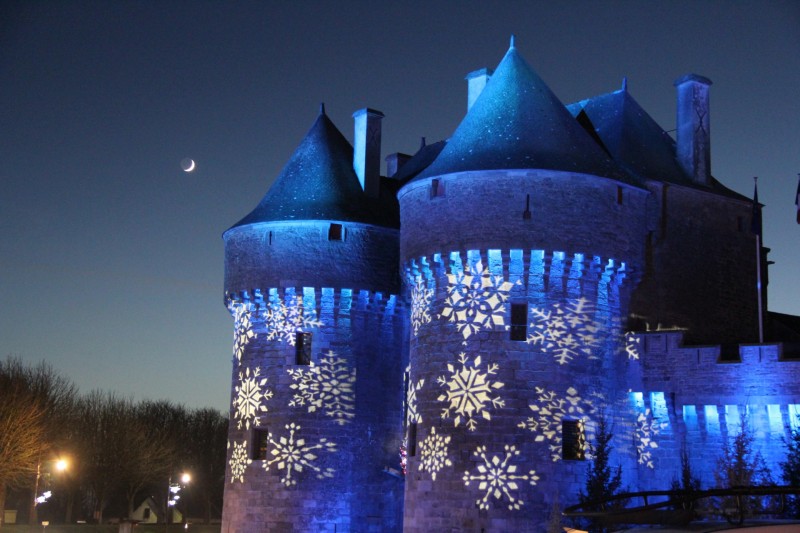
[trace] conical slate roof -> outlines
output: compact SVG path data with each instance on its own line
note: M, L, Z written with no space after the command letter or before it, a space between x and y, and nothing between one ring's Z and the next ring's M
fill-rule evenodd
M502 169L546 169L578 172L598 175L636 184L636 181L618 169L603 150L577 122L564 105L518 53L513 43L485 87L436 160L415 179L462 171Z
M286 165L256 208L231 228L262 222L300 220L330 220L364 223L399 228L398 207L392 191L382 191L381 199L369 198L363 191L352 166L353 158L353 147L321 109L320 114Z

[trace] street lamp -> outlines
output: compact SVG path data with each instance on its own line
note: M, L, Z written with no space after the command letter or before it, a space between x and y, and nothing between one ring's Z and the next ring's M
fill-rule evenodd
M33 524L37 522L36 506L45 502L52 496L52 492L49 490L44 491L40 496L39 491L40 480L42 476L42 462L40 458L37 464L35 483L33 494L33 500L31 504L31 510L29 522ZM67 460L63 458L59 458L52 461L56 471L63 472L67 470L68 466ZM45 474L49 480L50 472L46 472Z
M191 474L184 472L179 475L179 482L172 482L172 476L170 476L168 482L167 501L165 521L168 529L172 512L172 508L175 507L180 497L180 492L184 485L187 485L191 480Z

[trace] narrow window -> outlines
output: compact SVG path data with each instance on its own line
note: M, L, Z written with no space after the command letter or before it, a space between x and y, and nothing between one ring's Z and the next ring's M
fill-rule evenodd
M273 233L271 230L269 233L269 245L271 246L273 242Z
M267 428L261 427L261 428L252 428L252 442L250 450L250 460L263 460L267 459L267 451L269 439L269 432Z
M511 303L511 316L510 339L516 341L523 341L527 340L527 319L528 309L527 304L517 304Z
M526 207L524 211L523 212L523 220L530 220L532 215L531 211L530 210L530 194L526 194Z
M143 510L143 518L144 520L148 520L150 518L151 510L149 507L145 507Z
M297 332L296 335L295 349L296 347L296 365L301 365L308 366L311 362L311 349L312 333Z
M329 227L328 240L331 241L342 241L344 236L344 232L343 228L341 224L332 223Z
M445 191L444 189L444 185L442 181L438 179L432 179L431 184L430 197L433 198L440 197L444 196Z
M417 423L416 422L409 425L408 438L408 445L407 450L408 456L416 456Z
M585 438L581 421L577 420L562 420L562 458L565 460L585 460L585 455L584 448Z
M737 216L737 231L739 232L743 232L744 230L744 218L741 216Z
M621 186L617 186L617 204L619 205L623 204L623 189Z

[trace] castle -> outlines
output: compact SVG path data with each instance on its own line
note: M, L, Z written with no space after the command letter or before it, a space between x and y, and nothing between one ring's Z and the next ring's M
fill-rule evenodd
M223 515L224 532L323 531L542 531L552 509L577 503L600 419L613 430L611 464L621 466L627 490L667 489L680 474L680 451L686 450L705 487L714 486L714 464L722 446L747 421L773 473L784 456L781 438L800 426L800 361L791 342L763 342L763 323L768 336L794 318L766 313L766 252L751 229L761 206L725 187L710 174L709 79L691 74L677 80L677 128L675 141L643 110L623 85L620 90L565 106L522 58L513 43L497 67L468 75L468 113L448 140L422 146L415 155L388 155L386 176L381 176L381 112L367 108L356 112L353 147L321 109L315 122L258 206L225 233L225 302L234 317L231 420Z

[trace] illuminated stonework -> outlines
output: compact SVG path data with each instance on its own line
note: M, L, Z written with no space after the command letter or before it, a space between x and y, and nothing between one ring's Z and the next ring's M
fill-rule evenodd
M591 400L580 398L576 389L569 387L566 398L559 398L554 391L548 391L541 387L535 387L535 391L538 396L536 402L528 406L535 414L517 426L529 430L535 434L534 442L547 442L553 462L561 460L563 438L562 433L562 422L565 418L581 422L585 427L590 415L594 414L596 410ZM584 452L589 451L584 439L583 446Z
M437 378L439 385L446 388L446 392L440 395L436 400L449 403L447 407L442 410L442 418L448 418L455 415L454 424L457 428L463 420L469 430L474 431L477 424L475 417L479 415L486 420L492 420L487 408L491 405L495 408L504 407L504 401L498 396L493 398L489 395L504 387L503 383L489 380L490 376L495 375L499 367L495 364L488 365L485 371L480 371L481 361L480 355L476 357L468 368L469 359L463 351L458 357L461 366L458 370L452 363L447 365L450 375Z
M421 457L419 466L419 470L429 472L435 482L437 473L445 466L452 466L452 463L448 456L448 447L451 440L450 436L437 435L435 427L431 427L430 434L424 440L419 442L420 454Z
M411 291L411 325L414 336L417 336L421 326L430 323L432 319L431 313L432 309L434 294L434 290L426 287L423 279L419 278L416 282Z
M354 384L356 380L356 370L350 368L345 359L336 355L333 351L328 351L321 359L317 366L312 362L309 367L295 368L287 370L294 382L289 387L296 391L289 404L292 408L307 405L308 412L322 411L340 425L348 424L355 415L355 399Z
M649 468L654 469L654 464L652 456L652 450L659 447L653 438L660 432L661 424L653 419L650 409L646 409L644 413L640 413L637 418L634 434L634 441L636 445L638 461L639 464L643 464Z
M441 317L455 324L456 328L463 336L465 342L473 334L483 329L505 328L506 302L513 284L503 280L502 276L493 275L485 270L482 264L479 260L471 270L469 266L465 267L463 272L459 272L447 274L448 280L447 295Z
M253 461L248 457L247 446L247 442L246 440L241 443L233 442L233 451L229 463L231 474L231 483L232 483L238 480L240 483L244 483L244 474L247 468ZM228 444L228 448L230 448L231 444L229 440Z
M234 412L234 416L237 420L237 429L242 429L242 425L246 429L250 429L251 421L254 426L259 425L258 414L267 412L267 408L263 402L272 398L273 394L271 390L265 388L267 378L259 379L260 373L260 368L256 368L251 376L250 368L246 368L245 372L239 372L239 383L235 387L235 397L233 401Z
M421 415L418 411L417 404L417 393L424 385L424 379L421 379L416 382L409 381L407 388L406 403L406 408L407 414L406 416L407 424L417 423L421 423L423 420Z
M640 356L641 348L641 337L633 333L627 333L625 336L625 350L627 355L629 359L634 360L638 360Z
M295 304L287 305L282 301L269 303L263 314L267 336L267 340L275 340L294 345L296 341L296 334L323 324L318 320L314 311L304 309L303 305L302 296L297 296Z
M530 325L530 332L527 339L528 344L538 345L547 353L553 356L558 364L565 364L580 356L584 356L590 359L597 359L593 351L601 346L601 339L599 335L600 328L594 319L594 307L588 299L579 298L563 303L553 303L549 309L531 308L532 321Z
M242 303L231 303L230 308L233 313L234 321L234 331L233 354L240 365L245 348L256 336L252 326L251 315L251 305Z
M482 497L475 501L480 509L489 510L489 498L508 501L508 510L519 510L524 503L515 493L520 490L520 482L525 482L535 486L539 478L533 469L526 474L517 474L517 466L511 463L512 459L521 453L512 445L505 445L505 456L497 455L487 456L485 446L480 446L472 453L484 462L476 466L477 473L471 474L468 470L463 474L464 485L469 486L471 482L478 481L478 489L484 493Z
M288 436L281 436L277 440L273 438L273 433L269 434L269 444L270 454L274 458L263 461L263 467L267 472L272 467L282 472L281 483L287 486L296 485L297 481L292 473L302 473L305 469L315 472L317 479L332 478L335 471L331 468L321 468L313 463L319 458L314 452L318 450L326 450L332 453L336 451L336 444L322 437L317 444L307 444L304 438L295 438L295 433L300 431L301 427L291 422L284 427L289 432Z

